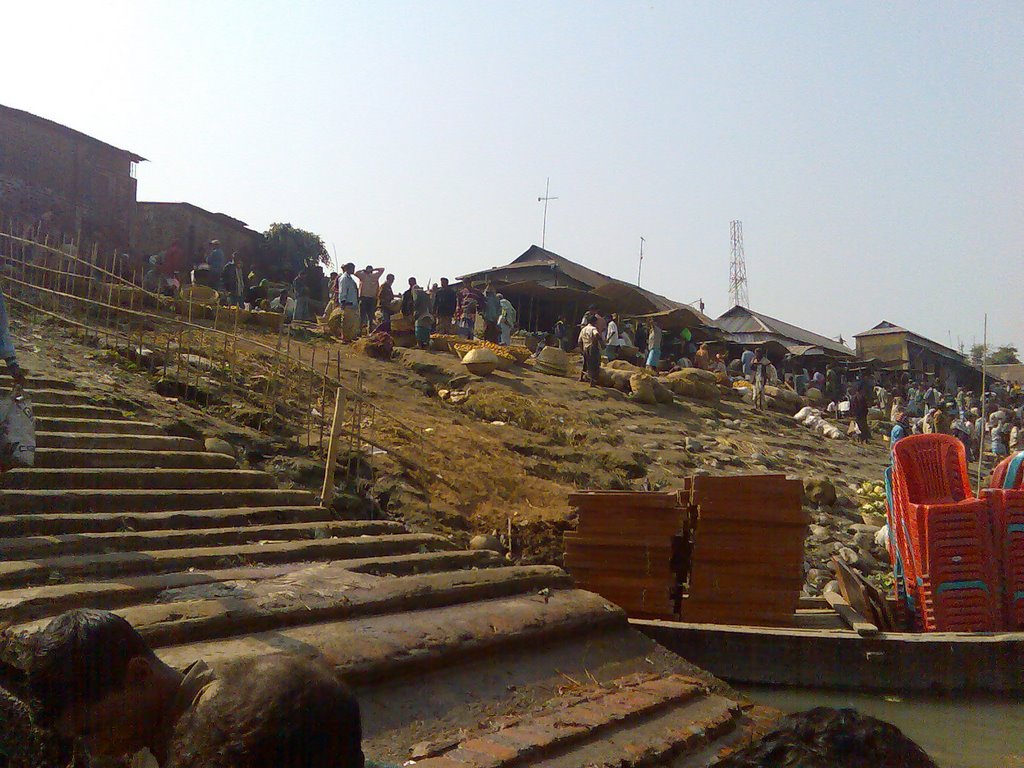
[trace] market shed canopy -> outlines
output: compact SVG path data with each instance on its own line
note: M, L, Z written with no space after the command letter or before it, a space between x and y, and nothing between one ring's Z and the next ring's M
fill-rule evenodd
M741 306L735 306L714 321L716 325L723 331L728 342L741 347L755 347L771 342L776 342L784 347L789 355L796 357L808 357L819 356L832 358L851 359L856 357L854 351L834 340L791 324Z
M697 342L722 340L724 335L714 322L708 317L696 309L687 305L659 312L631 316L635 319L646 321L657 321L660 327L665 331L671 333L687 329L691 331L693 340Z
M514 302L520 303L520 319L531 318L530 324L548 329L560 314L575 322L589 306L634 317L679 310L691 313L689 327L715 326L711 320L691 307L618 279L605 275L533 244L529 249L509 264L460 276L460 281L476 283L491 283Z

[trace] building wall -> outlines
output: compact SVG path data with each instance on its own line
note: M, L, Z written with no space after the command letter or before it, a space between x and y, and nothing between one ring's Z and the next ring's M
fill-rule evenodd
M905 334L897 332L892 334L882 334L856 338L856 352L858 357L862 359L875 358L887 363L902 363L905 367L909 360L905 338Z
M129 153L92 141L59 126L0 109L0 209L6 217L19 221L34 222L46 217L50 229L71 234L79 232L86 238L97 241L101 246L128 247L136 199L136 181L132 176L132 163Z
M220 240L222 249L227 256L236 251L247 260L252 258L261 240L260 234L238 223L228 221L226 217L204 211L185 204L140 202L138 206L132 240L133 250L144 257L166 250L176 238L188 255L197 261L207 253L209 240Z

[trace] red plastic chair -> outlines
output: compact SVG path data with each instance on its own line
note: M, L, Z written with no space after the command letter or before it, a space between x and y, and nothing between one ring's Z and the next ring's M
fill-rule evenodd
M982 490L982 496L991 503L993 511L994 543L999 556L1003 595L1003 604L1006 629L1013 631L1024 630L1024 489L1008 490L991 488Z
M908 578L912 579L925 631L981 631L998 629L1003 625L998 564L992 538L992 516L989 502L972 496L963 444L949 434L912 435L899 441L893 448L894 503L903 522L909 568Z
M993 471L989 487L993 489L1024 489L1024 465L1019 458L1020 454L1015 454L1005 458L997 464ZM1016 465L1016 476L1010 483L1006 483L1007 475L1012 465Z

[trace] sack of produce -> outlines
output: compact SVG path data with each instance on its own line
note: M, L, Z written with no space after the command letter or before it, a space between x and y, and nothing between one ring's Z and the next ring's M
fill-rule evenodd
M638 402L646 404L655 404L657 400L654 393L653 380L648 374L640 373L631 374L629 381L632 393L631 398Z

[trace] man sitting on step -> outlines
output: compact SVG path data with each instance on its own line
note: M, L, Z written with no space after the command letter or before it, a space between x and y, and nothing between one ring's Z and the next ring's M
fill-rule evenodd
M106 611L80 609L67 612L52 620L35 640L29 671L30 688L40 710L41 720L66 738L79 738L92 757L133 757L132 766L179 768L364 768L358 701L325 664L297 657L278 655L245 659L225 666L217 675L201 660L178 672L160 661L138 632L125 619Z
M26 381L24 373L17 363L15 350L10 336L7 309L2 290L0 288L0 358L4 359L14 384L21 387L25 386Z

